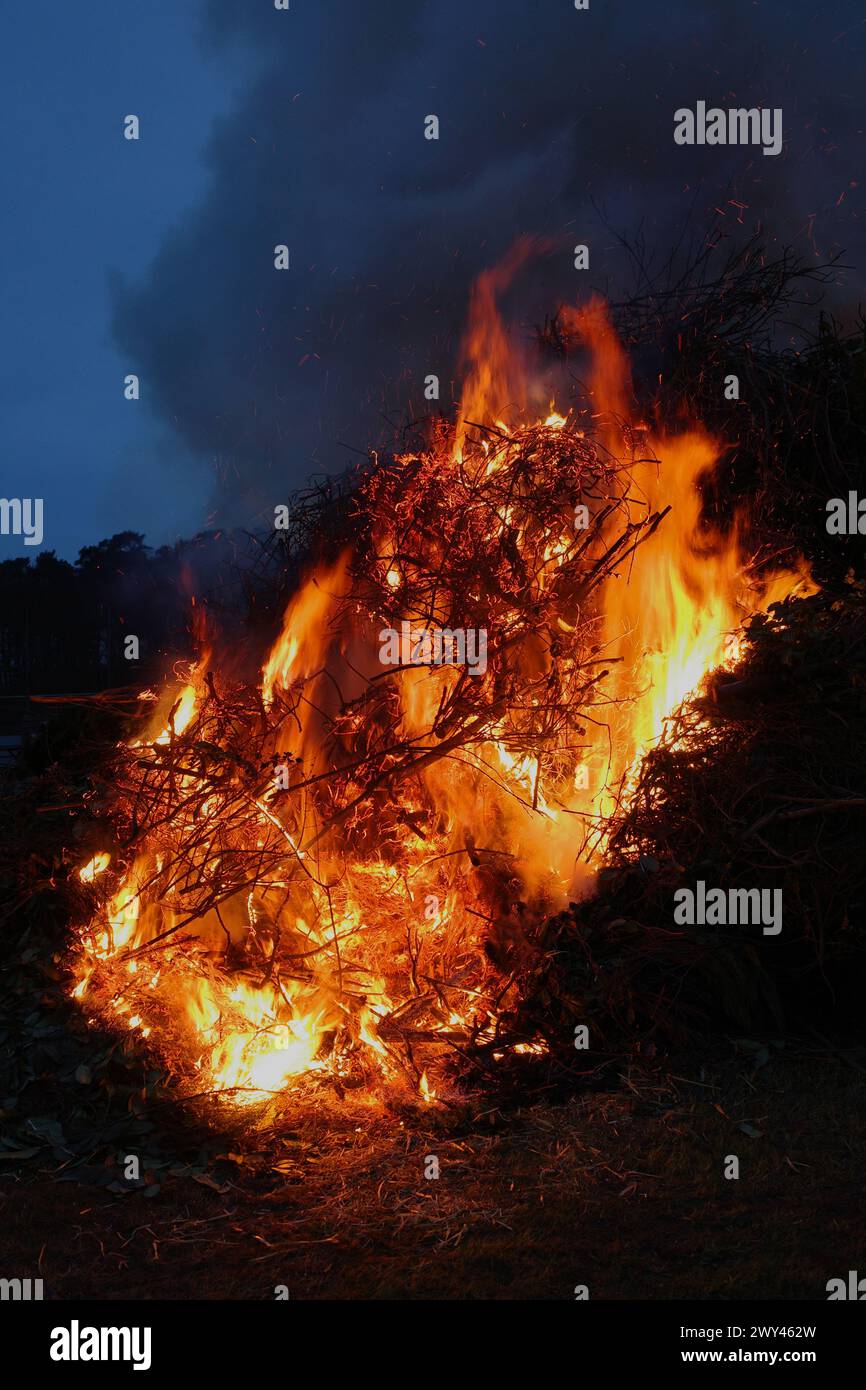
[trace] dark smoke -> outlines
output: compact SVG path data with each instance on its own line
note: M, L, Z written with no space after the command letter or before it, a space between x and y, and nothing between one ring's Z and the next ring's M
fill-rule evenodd
M211 187L205 202L166 243L144 282L115 290L115 335L146 377L162 414L217 468L217 518L230 524L272 517L272 507L315 470L338 471L353 458L342 444L361 450L386 439L410 408L424 412L421 385L426 372L439 373L446 407L457 389L452 376L471 280L526 232L555 244L526 274L518 311L525 330L563 299L626 290L626 260L615 234L639 235L658 256L669 250L690 213L693 235L718 218L733 239L761 228L769 240L820 260L843 248L853 264L862 235L862 86L865 26L854 3L756 3L752 0L592 3L586 13L564 0L298 0L286 14L263 0L210 0L203 12L204 40L226 48L254 49L257 74L233 116L216 129L210 147ZM775 159L754 148L683 149L673 142L673 112L702 98L711 105L783 107L785 148ZM573 270L571 248L579 240L591 244L591 272ZM442 122L439 142L423 139L423 118L432 112ZM290 246L292 270L274 271L273 246Z

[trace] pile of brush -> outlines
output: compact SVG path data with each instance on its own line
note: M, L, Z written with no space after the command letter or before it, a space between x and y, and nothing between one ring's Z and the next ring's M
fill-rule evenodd
M568 796L583 747L585 714L598 699L607 663L599 654L598 588L658 526L662 513L636 512L627 497L630 460L612 459L585 434L559 419L539 427L473 430L458 454L444 431L420 452L370 463L338 497L318 488L299 500L292 519L297 552L319 537L319 560L292 598L258 684L238 676L212 643L144 735L119 747L111 763L96 772L91 807L112 823L113 839L92 846L112 855L111 869L93 885L97 910L82 936L86 997L152 1028L157 999L202 997L195 1026L224 1057L233 983L253 991L259 1022L238 1024L234 1035L257 1047L265 1031L304 1026L334 1062L366 1044L389 1067L423 1075L424 1048L509 1042L496 1020L515 963L497 956L495 933L518 897L512 818L537 804L542 776L546 797ZM484 635L484 666L414 652L416 636L473 633ZM383 658L383 632L413 637Z
M576 430L537 426L511 435L488 430L456 460L437 448L363 469L336 528L330 500L315 492L300 500L293 523L299 531L328 535L331 553L290 604L261 688L227 677L215 649L190 680L196 715L186 723L181 695L167 714L163 737L122 748L102 781L124 853L153 841L160 863L147 887L170 890L178 918L185 927L229 898L276 877L310 878L310 852L327 841L346 852L369 843L372 819L380 835L409 802L420 802L419 825L429 813L420 774L448 757L467 768L492 737L514 757L533 756L549 782L571 777L580 753L584 717L606 672L599 650L595 592L662 519L656 512L633 521L626 506L627 471ZM407 625L413 634L485 632L485 670L447 660L435 674L435 700L408 695L401 679L411 666L432 666L404 645L390 665L381 661L382 629L399 634ZM274 767L289 762L283 795L275 796ZM586 507L589 524L574 528L576 508Z
M560 1050L572 1047L575 1023L588 1025L592 1048L604 1051L701 1043L715 1032L769 1036L807 1034L812 1028L863 1040L862 998L866 984L866 861L861 848L866 824L866 587L850 577L844 592L787 600L751 621L743 657L734 671L718 672L707 693L683 706L660 745L645 757L635 793L613 823L606 867L596 897L547 922L537 936L539 956L522 987L521 1018ZM781 890L781 930L766 933L761 923L706 925L684 923L676 894L701 882L709 888Z

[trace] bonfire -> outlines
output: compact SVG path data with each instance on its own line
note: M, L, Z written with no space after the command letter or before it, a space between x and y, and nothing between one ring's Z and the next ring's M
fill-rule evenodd
M570 902L592 894L613 813L629 801L643 760L687 695L736 650L742 620L803 584L804 573L753 574L735 520L724 536L702 524L700 484L712 471L721 447L698 423L669 433L645 425L634 412L627 360L599 300L563 316L590 359L585 396L532 414L533 390L510 349L496 303L508 271L478 281L464 350L465 388L456 426L432 425L421 448L362 464L338 502L315 491L298 498L293 525L310 565L254 682L238 679L217 634L201 626L199 656L152 700L150 726L119 747L106 777L115 838L79 869L93 899L93 917L80 928L74 994L89 1019L136 1033L177 1075L187 1091L247 1105L304 1086L441 1103L452 1093L454 1058L545 1049L538 1030L521 1030L517 993L543 922ZM468 663L463 638L470 634L485 659Z

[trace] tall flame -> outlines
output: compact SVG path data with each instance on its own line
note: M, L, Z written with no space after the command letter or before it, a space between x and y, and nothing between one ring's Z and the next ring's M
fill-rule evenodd
M616 752L607 783L614 788L661 737L667 720L687 697L698 690L708 673L737 655L737 634L745 618L794 590L806 594L815 588L804 564L797 571L777 570L750 587L745 578L749 557L740 549L741 517L735 516L726 535L702 521L701 483L711 476L719 460L720 446L703 428L695 425L677 434L653 430L632 418L630 366L602 301L594 296L584 308L563 310L563 327L584 342L591 355L589 390L599 432L615 457L624 454L624 431L636 431L644 445L629 469L629 512L634 522L652 511L671 508L663 523L630 558L628 573L605 587L605 649L619 661L610 678L613 694L622 701L610 732Z

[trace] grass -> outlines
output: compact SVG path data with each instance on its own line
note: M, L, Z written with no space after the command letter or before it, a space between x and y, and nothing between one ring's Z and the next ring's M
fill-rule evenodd
M824 1299L826 1281L862 1266L866 1234L862 1156L866 1135L862 1057L805 1047L793 1054L777 1053L756 1072L741 1053L718 1056L712 1068L684 1060L677 1074L623 1074L619 1090L502 1112L490 1101L474 1111L385 1114L351 1099L317 1107L287 1103L264 1131L231 1132L191 1158L162 1150L150 1170L145 1153L141 1187L122 1195L99 1184L122 1175L111 1154L97 1168L29 1160L0 1184L0 1253L5 1274L44 1278L48 1298L270 1299L281 1284L293 1299L573 1299L576 1284L587 1284L592 1299ZM722 1177L728 1154L740 1156L740 1179ZM440 1178L425 1179L425 1159L438 1157Z

